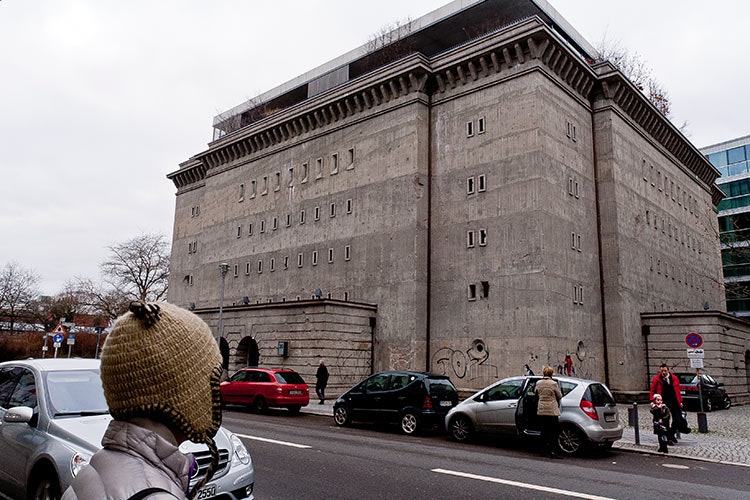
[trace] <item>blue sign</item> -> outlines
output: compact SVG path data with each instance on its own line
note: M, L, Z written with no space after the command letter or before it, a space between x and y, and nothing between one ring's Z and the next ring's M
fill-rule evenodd
M58 333L53 336L53 342L56 343L61 343L63 340L63 335Z
M693 348L697 348L701 346L703 342L702 336L695 332L691 332L686 336L685 341L688 346Z

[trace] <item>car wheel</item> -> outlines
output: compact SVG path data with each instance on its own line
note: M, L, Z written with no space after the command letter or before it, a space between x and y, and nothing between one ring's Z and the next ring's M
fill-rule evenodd
M406 411L401 417L401 429L405 434L410 435L416 433L419 427L419 421L417 415L411 411Z
M565 425L562 426L558 435L558 446L563 453L567 455L573 455L579 453L584 447L586 443L586 439L582 432L576 427L572 425Z
M56 478L48 472L42 472L41 474L33 478L28 491L28 500L59 500L61 497L60 487Z
M348 409L344 406L337 406L334 411L334 423L339 426L347 425L350 421L350 414Z
M474 431L473 425L470 419L464 415L456 415L450 422L449 429L451 437L458 442L463 442L467 441L471 438Z
M722 402L722 409L729 409L731 406L731 400L729 396L725 394L723 399Z
M253 403L253 407L256 412L261 414L266 412L268 409L268 405L266 401L263 397L259 396L260 397L256 397Z
M301 409L301 405L292 405L294 406L289 406L288 409L290 413L295 414L299 413Z

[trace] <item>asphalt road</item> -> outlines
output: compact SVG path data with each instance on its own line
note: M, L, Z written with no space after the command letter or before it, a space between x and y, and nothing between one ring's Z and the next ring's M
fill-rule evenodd
M285 411L272 411L266 415L237 411L224 411L224 425L239 435L252 455L256 473L255 494L257 500L306 499L434 499L448 498L557 499L561 498L614 499L750 499L750 475L747 468L616 450L557 460L539 457L529 443L485 438L479 443L462 444L450 441L444 434L402 435L397 428L357 424L343 428L334 426L332 418L308 414L290 415Z

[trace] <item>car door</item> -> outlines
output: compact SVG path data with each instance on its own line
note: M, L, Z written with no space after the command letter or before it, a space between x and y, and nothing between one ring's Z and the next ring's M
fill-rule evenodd
M230 403L249 403L246 395L248 386L247 384L249 372L244 370L241 370L234 374L222 388L222 396L225 402Z
M407 387L414 378L405 373L391 373L386 384L380 394L375 396L377 403L374 403L374 411L380 413L379 419L383 420L394 421L398 420L402 409L408 405L408 393L409 389Z
M383 409L384 397L384 393L388 386L389 380L389 374L385 373L380 373L369 377L362 385L361 390L356 399L356 412L361 420L374 421L380 421L386 418L388 413Z
M13 457L12 460L5 460L2 469L5 476L3 491L12 491L21 492L25 490L26 468L30 457L38 447L42 446L47 439L45 434L37 430L36 423L39 419L35 418L29 423L25 422L11 423L3 422L0 431L4 457ZM22 406L28 406L38 413L36 392L37 388L35 376L30 370L20 367L13 370L16 381L14 388L3 405L3 414L9 409Z
M508 379L496 384L480 395L475 411L475 426L477 431L498 434L516 434L516 411L525 379Z

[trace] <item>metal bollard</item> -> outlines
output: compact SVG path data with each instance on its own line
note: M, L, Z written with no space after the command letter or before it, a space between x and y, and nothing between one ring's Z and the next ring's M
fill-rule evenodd
M701 433L708 433L707 416L705 412L697 412L696 415L697 416L698 430Z
M638 409L637 404L635 401L629 409L628 407L628 425L635 428L634 429L635 444L640 444L639 426L638 413Z

